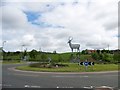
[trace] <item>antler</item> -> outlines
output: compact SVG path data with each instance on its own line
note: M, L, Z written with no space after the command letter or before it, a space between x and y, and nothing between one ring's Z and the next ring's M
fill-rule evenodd
M69 36L68 40L73 40L73 37L71 36Z

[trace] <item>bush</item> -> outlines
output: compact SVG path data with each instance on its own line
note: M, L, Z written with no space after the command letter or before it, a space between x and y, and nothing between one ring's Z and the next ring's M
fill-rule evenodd
M56 66L59 67L65 67L69 65L65 64L60 64L50 63L50 64L46 62L47 63L44 62L42 63L34 63L29 65L30 67L43 68L55 68Z
M120 52L116 52L115 54L114 52L113 58L115 62L120 62Z
M100 57L98 53L92 53L92 58L96 60L99 60Z

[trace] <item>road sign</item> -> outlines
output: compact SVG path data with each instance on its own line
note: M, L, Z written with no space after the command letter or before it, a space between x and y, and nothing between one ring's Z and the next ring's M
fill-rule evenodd
M83 65L83 62L78 63L81 65Z
M84 65L87 66L89 65L89 62L84 62Z
M93 62L80 62L79 65L84 65L85 66L92 65L96 64Z
M88 66L90 66L91 64L93 70L94 62L88 62L87 60L84 62L80 62L79 65L84 65L85 67L86 72L88 68Z
M92 62L91 61L91 65L94 65L96 63Z

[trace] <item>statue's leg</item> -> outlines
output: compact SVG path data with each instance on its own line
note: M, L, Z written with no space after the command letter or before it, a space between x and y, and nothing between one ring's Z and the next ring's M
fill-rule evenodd
M72 48L72 52L73 54L73 50Z
M79 52L79 49L77 49L77 52Z
M78 57L80 57L80 49L78 47Z

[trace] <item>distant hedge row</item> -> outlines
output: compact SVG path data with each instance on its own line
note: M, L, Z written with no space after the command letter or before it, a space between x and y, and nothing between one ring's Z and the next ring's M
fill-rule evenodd
M23 52L3 52L3 54L1 54L1 59L3 55L3 60L11 61L12 60L21 60L34 61L45 62L49 62L51 58L51 62L57 62L55 63L60 62L70 62L72 58L73 59L77 59L76 58L80 59L80 61L83 61L87 59L91 61L101 62L114 63L119 63L120 61L120 53L116 53L112 54L108 53L104 52L106 53L99 53L95 52L97 53L86 54L78 53L74 53L72 56L72 53L58 53L60 54L56 53L42 52L35 51L37 50L33 50L30 52L25 51Z

